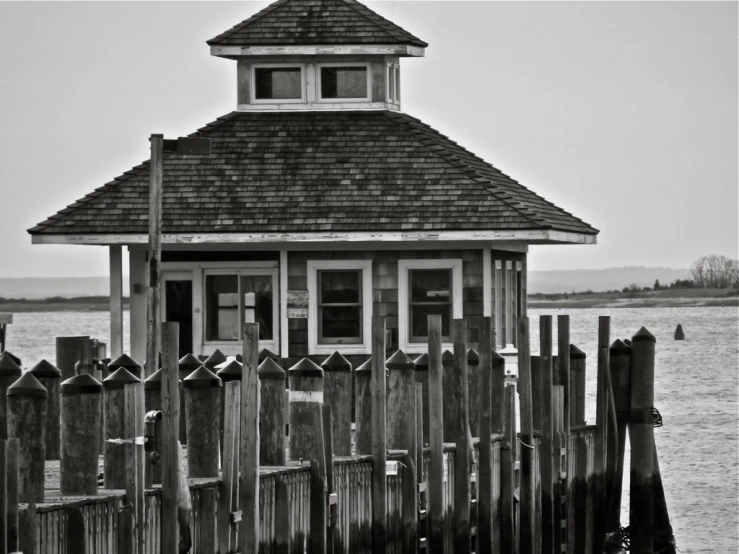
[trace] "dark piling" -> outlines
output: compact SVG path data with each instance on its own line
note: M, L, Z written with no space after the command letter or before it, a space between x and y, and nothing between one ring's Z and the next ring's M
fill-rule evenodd
M60 387L62 374L60 370L48 361L42 360L28 372L35 376L48 393L45 428L45 455L47 460L58 460L60 456Z
M335 352L320 365L324 371L324 404L330 406L332 415L331 421L334 450L334 454L340 456L351 456L351 428L352 392L352 366L339 352Z
M219 422L222 380L214 373L203 366L194 371L181 382L185 399L187 435L188 441L188 474L190 478L201 478L218 477L219 463Z
M285 466L285 423L284 419L285 409L285 397L286 371L271 357L267 356L260 364L258 370L258 375L260 383L260 419L259 423L260 433L260 465L267 466Z
M117 439L126 439L125 430L125 399L124 388L126 384L141 382L136 376L121 366L103 381L103 396L105 415L104 421L105 425L104 464L104 485L106 489L126 489L125 445L112 442Z

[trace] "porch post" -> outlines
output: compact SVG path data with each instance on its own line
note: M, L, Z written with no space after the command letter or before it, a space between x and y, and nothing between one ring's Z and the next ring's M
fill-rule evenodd
M123 300L122 296L123 292L122 279L122 245L109 245L110 296L110 333L111 359L115 359L122 355L123 346Z
M287 250L280 250L279 275L279 300L280 322L280 356L283 358L289 358L288 329L288 318L287 309L288 303L287 299L288 283L288 254Z

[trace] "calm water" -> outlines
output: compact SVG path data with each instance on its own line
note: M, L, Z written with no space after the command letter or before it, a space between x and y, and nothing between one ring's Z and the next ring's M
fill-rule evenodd
M687 553L735 553L739 551L739 479L737 413L739 316L736 308L648 308L650 309L571 310L571 341L588 354L587 416L590 423L595 419L596 358L598 315L611 315L612 340L631 337L643 325L657 337L655 404L663 416L664 426L655 430L667 500L679 551ZM88 334L107 341L109 330L108 314L95 312L55 313L17 314L8 334L8 349L23 359L25 367L30 367L42 358L55 361L55 336ZM543 313L558 316L558 311L531 310L532 352L538 351L538 316ZM682 323L686 333L686 341L673 341L673 334L677 323ZM628 515L622 514L622 519L627 525ZM128 313L123 328L128 329ZM128 350L128 336L123 347Z

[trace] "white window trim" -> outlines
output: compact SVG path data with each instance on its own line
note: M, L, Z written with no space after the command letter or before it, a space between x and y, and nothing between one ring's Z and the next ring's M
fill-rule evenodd
M372 260L308 260L307 265L307 280L309 304L308 319L308 355L329 355L338 350L344 355L359 354L371 354L372 308ZM319 270L362 270L362 288L363 342L349 344L345 343L335 344L318 343L318 325L317 302L318 295L317 276Z
M428 344L424 342L409 342L409 331L408 327L409 319L409 271L415 269L452 269L452 319L461 319L463 315L463 259L400 259L398 263L398 326L399 348L406 353L420 354L428 352ZM444 342L441 349L453 349L453 342Z
M205 336L205 318L207 311L205 286L206 288L206 277L210 275L236 275L240 276L257 275L271 275L273 282L273 339L266 341L259 340L259 350L267 349L275 353L279 352L280 338L279 332L280 326L279 289L278 267L263 268L240 265L229 268L211 268L203 270L202 287L202 311L201 318L203 322L202 327L202 339L203 349L209 351L217 348L229 350L233 350L234 346L238 346L240 352L242 340L222 341L208 341Z
M251 65L250 76L251 99L253 104L299 104L306 103L307 77L306 64L294 63L260 63ZM275 69L296 68L300 68L301 72L301 98L297 99L258 99L256 96L256 69L261 68L271 68Z
M332 62L330 63L316 63L316 99L318 103L352 103L371 102L372 78L371 63L353 62ZM365 67L367 74L367 93L365 97L359 98L330 98L324 99L322 96L322 86L321 77L322 73L321 69L325 67L347 67L351 68L358 67Z
M400 105L399 98L399 64L387 62L386 85L386 101L391 104L396 105ZM390 78L392 73L392 79Z

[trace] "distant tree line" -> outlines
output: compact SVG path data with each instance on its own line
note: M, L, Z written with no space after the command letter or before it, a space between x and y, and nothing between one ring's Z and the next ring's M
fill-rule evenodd
M690 279L696 288L717 288L719 289L739 287L739 260L730 258L722 255L712 254L713 255L704 256L695 261L690 268Z

